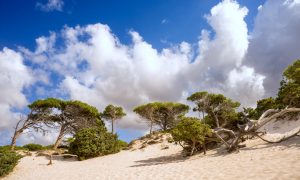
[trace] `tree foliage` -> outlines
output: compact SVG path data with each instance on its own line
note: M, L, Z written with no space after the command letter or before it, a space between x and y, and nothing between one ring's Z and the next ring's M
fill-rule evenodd
M200 119L193 117L183 117L182 119L171 131L172 136L175 142L177 142L182 145L184 148L189 150L190 155L194 155L193 154L195 150L196 146L201 146L204 151L205 154L206 150L205 143L206 136L211 136L212 132L209 126L208 125L201 122ZM185 146L181 144L183 143L188 147L184 147Z
M160 127L161 129L165 131L166 130L172 128L179 122L181 117L182 117L188 112L189 108L190 107L184 104L171 102L155 102L156 110L155 108L154 115L154 123Z
M53 148L56 149L60 144L65 134L74 134L81 129L95 126L99 124L104 125L100 118L100 114L96 108L85 103L78 101L67 101L54 98L48 98L43 100L38 100L34 102L28 106L31 111L24 123L21 122L17 123L15 134L12 140L12 148L15 144L16 138L26 129L33 128L33 129L46 131L44 126L61 129ZM22 123L20 127L18 126Z
M257 119L266 111L270 109L276 109L280 107L278 103L275 98L270 97L268 98L262 99L258 101L255 109L251 108L244 108L244 112L247 117L251 119Z
M112 131L110 132L114 133L114 124L116 120L120 119L126 115L126 113L124 112L122 107L116 106L109 104L111 105L106 106L105 110L103 111L102 116L103 118L111 121L112 129Z
M134 108L133 111L137 114L144 120L149 124L150 128L150 134L152 134L152 132L153 126L155 122L155 112L158 108L157 103L150 103L142 105L141 105Z
M205 92L197 92L193 94L189 97L186 99L195 103L196 104L196 108L192 109L195 111L199 111L203 113L207 114L207 117L205 118L206 122L210 122L212 127L212 128L233 126L233 122L237 121L238 119L238 113L237 115L236 110L240 105L240 103L232 100L228 98L221 94L211 94L207 92L203 91Z
M119 152L122 146L119 142L118 143L117 136L118 135L107 132L106 128L102 127L104 126L98 126L100 127L96 127L83 129L76 133L77 134L73 137L76 139L70 143L69 152L75 154L79 157L80 160L83 160L89 158L106 155L109 154Z
M283 74L283 79L281 82L277 100L280 103L284 106L295 107L300 107L300 60L296 60L294 63L286 68Z
M86 128L95 126L100 123L103 127L104 125L100 118L100 114L96 108L80 101L66 101L58 99L53 98L49 98L44 100L38 100L29 105L30 108L33 108L48 112L44 118L56 123L59 124L60 131L56 141L54 145L55 150L60 144L64 135L69 134L74 134L80 130ZM42 114L38 113L34 116L42 116Z

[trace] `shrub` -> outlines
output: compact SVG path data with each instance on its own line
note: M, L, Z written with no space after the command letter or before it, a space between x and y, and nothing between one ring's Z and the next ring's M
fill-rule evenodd
M69 152L77 155L80 161L89 158L106 155L108 154L115 153L120 151L120 149L118 146L117 135L107 132L107 131L104 127L100 126L101 127L93 128L88 128L80 130L74 137L75 139L74 141L70 143Z
M2 177L10 173L14 168L17 164L21 156L14 152L13 151L7 150L4 148L0 148L0 177Z
M26 144L28 145L24 145L23 148L25 148L29 150L29 151L33 151L44 150L45 148L45 147L39 144Z
M124 141L120 140L117 140L117 145L120 150L123 150L127 148L128 147L128 143Z
M202 123L199 119L192 117L183 117L181 121L178 123L176 127L172 129L171 133L175 142L179 143L186 150L191 154L189 155L193 155L194 151L198 149L199 148L196 149L197 146L203 146L202 148L205 154L206 147L205 149L205 140L206 136L210 136L211 135L211 131L210 127L206 124Z

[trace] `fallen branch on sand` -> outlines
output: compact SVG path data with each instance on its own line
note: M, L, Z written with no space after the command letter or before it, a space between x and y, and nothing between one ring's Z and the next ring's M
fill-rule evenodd
M244 119L246 123L242 125L239 125L239 131L235 132L229 129L218 127L214 129L214 132L217 137L218 138L224 143L229 152L233 151L238 150L240 141L243 136L248 135L255 136L261 139L266 142L271 143L279 143L297 135L300 131L300 126L298 130L292 131L285 134L279 140L275 141L271 141L264 138L260 135L259 134L258 130L263 126L269 122L277 119L284 116L288 113L300 113L300 108L289 108L279 111L281 110L270 109L263 113L259 119L257 120L251 120L247 118ZM229 138L225 139L224 137L228 137L229 134ZM227 136L223 135L227 134Z

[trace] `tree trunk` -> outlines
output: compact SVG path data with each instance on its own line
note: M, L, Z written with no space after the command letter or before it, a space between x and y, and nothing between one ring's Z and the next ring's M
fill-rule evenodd
M114 131L114 119L112 119L112 127L111 125L112 129L111 131L113 135Z
M20 136L21 132L19 131L15 131L15 132L12 138L11 145L11 150L14 150L16 145L16 141L19 136Z
M65 129L64 125L62 125L60 131L60 132L55 143L53 147L54 150L56 150L61 143L62 141L62 137L63 139Z
M191 151L190 156L192 156L194 152L196 142L194 140L193 142Z
M212 110L212 114L216 124L217 128L219 128L220 127L218 118L217 117L213 111Z
M203 146L204 155L206 155L206 146L204 141Z
M150 136L152 133L153 121L151 119L150 130Z

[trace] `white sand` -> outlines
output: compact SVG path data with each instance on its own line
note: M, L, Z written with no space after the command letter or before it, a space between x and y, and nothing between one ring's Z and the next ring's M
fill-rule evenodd
M279 144L266 144L258 140L247 141L248 147L241 149L239 153L228 154L222 153L220 149L209 151L206 156L201 155L197 155L187 159L183 158L180 154L181 146L171 145L169 149L161 150L161 144L151 145L143 150L127 151L123 151L117 154L105 156L84 161L71 161L54 160L54 164L50 166L45 165L49 162L45 157L24 157L17 166L13 173L3 179L10 180L18 179L27 180L40 180L53 179L57 180L66 179L102 179L123 179L121 180L133 179L189 179L285 179L289 180L300 179L300 137L296 137Z
M161 149L167 145L167 137L163 137L163 143L148 146L143 149L139 149L132 151L123 151L119 153L102 157L81 161L54 160L53 165L47 166L49 160L44 157L40 157L30 156L22 158L12 174L3 179L8 180L22 179L23 180L45 180L49 179L60 180L65 179L69 180L84 179L102 179L100 180L113 179L129 180L133 179L144 180L168 179L172 180L176 179L229 179L233 180L238 179L261 179L265 180L272 179L300 180L300 135L278 144L269 144L258 139L246 141L247 147L240 150L240 152L229 154L221 148L214 150L210 150L206 156L202 154L187 158L182 157L180 153L182 149L180 145L168 144L169 149ZM293 131L299 129L300 125L300 117L295 120L289 121L285 120L272 122L261 128L267 132L267 137L273 134L276 137L284 135L289 131ZM132 148L140 148L142 143L147 140L137 141Z

